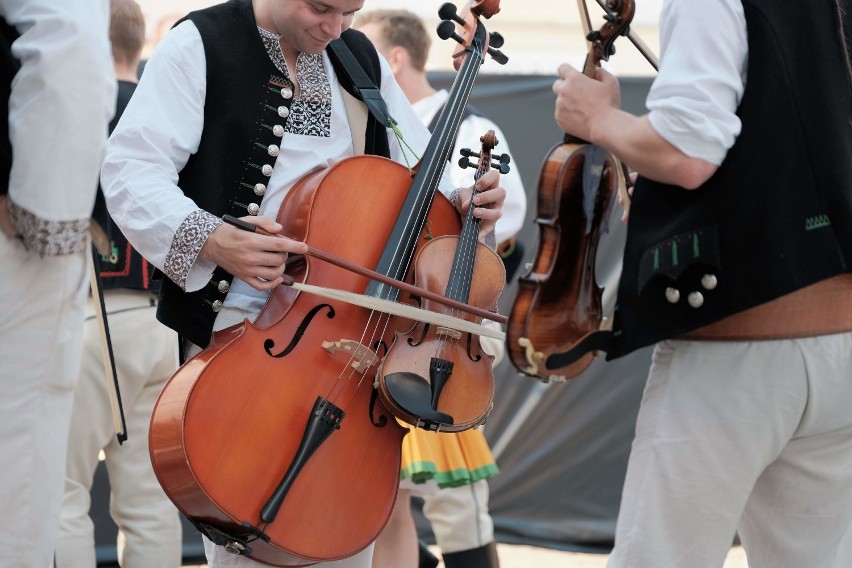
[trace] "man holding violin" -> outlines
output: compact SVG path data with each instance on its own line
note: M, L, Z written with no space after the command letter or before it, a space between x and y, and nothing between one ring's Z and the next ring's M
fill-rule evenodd
M647 101L648 115L634 116L619 109L619 83L600 69L594 80L564 64L555 83L557 122L565 131L607 149L637 171L609 357L618 357L645 345L657 343L631 452L610 567L720 567L737 530L752 567L852 566L845 537L852 519L852 300L852 88L850 0L774 3L759 0L665 1L661 21L662 64ZM791 39L808 36L806 44Z
M209 344L212 332L257 316L271 291L281 284L288 255L308 252L304 243L279 236L282 226L275 220L284 196L305 176L355 154L354 148L363 145L365 152L389 157L398 163L414 165L425 149L430 135L411 108L388 67L361 33L348 29L365 0L236 0L190 14L173 28L153 53L138 87L110 141L102 174L102 186L112 216L133 245L164 274L158 319L181 333L190 356ZM386 129L372 113L360 127L349 105L354 83L340 69L351 69L326 50L330 42L342 37L364 71L373 79L396 125ZM473 200L484 238L492 236L505 195L495 171L475 183L481 192ZM253 566L259 563L241 556L233 556L205 537L205 548L211 566ZM471 189L455 189L443 180L439 188L461 212L467 210ZM369 567L372 546L352 558L314 565ZM262 229L255 234L221 222L224 214L237 216Z

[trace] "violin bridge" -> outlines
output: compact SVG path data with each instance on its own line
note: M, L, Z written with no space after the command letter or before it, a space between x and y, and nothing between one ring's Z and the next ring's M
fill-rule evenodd
M453 339L457 340L461 339L462 335L460 331L456 330L446 327L441 326L437 326L436 331L437 335L449 337Z
M334 342L323 342L322 347L331 354L334 354L341 351L347 354L350 358L352 368L359 373L364 374L368 368L378 362L379 358L375 352L354 340L344 339Z

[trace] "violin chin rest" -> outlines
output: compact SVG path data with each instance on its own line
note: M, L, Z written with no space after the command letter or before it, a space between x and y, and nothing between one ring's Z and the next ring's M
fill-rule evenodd
M429 427L429 424L442 425L452 425L454 421L453 417L449 415L432 408L431 403L432 394L430 384L427 380L413 372L398 372L389 374L384 377L388 394L397 405L407 413L419 418L426 423L427 429L435 429Z

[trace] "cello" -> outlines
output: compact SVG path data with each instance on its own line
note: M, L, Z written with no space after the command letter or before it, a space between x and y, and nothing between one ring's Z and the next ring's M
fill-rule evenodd
M492 369L493 357L483 352L476 337L449 328L418 322L406 333L398 333L382 364L377 377L378 390L384 405L398 418L412 425L441 432L457 432L476 427L484 422L492 407L494 384ZM479 241L479 222L470 207L459 237L443 236L432 240L419 251L414 263L415 283L426 289L446 290L446 297L477 306L495 309L506 278L504 263L494 250ZM491 151L498 143L494 131L490 130L481 137L482 147L476 167L476 180L492 165ZM501 156L498 166L506 174L508 157ZM461 160L462 165L469 165L470 151ZM439 309L425 301L423 308L435 310Z
M602 148L566 134L562 142L551 149L546 157L539 177L537 203L538 247L528 272L518 278L518 290L511 309L507 329L507 354L514 367L523 374L549 381L562 381L575 377L590 365L600 347L597 342L606 340L608 334L600 334L612 324L602 314L602 290L595 279L595 260L598 241L606 226L616 193L626 194L627 177L623 166L617 158ZM599 30L588 33L589 49L583 70L588 77L594 77L595 69L614 52L614 40L628 33L635 7L633 0L606 0L606 22ZM585 2L578 0L585 23L589 22ZM561 361L555 364L551 357L573 351L573 357L558 357Z
M321 299L282 285L272 292L258 317L214 333L210 346L184 364L167 383L154 408L149 436L152 464L165 493L203 534L232 553L275 566L304 566L353 556L373 542L386 523L397 495L401 442L406 432L382 405L373 386L373 376L395 332L410 327L409 321L342 301ZM368 267L393 280L404 280L416 251L436 236L459 233L460 223L456 210L436 189L476 73L488 35L479 17L489 17L499 10L496 0L470 2L463 18L445 5L441 12L465 23L469 45L457 55L464 58L444 115L415 172L379 156L355 156L303 177L287 194L277 215L283 234L321 250L330 250L354 265ZM306 256L287 261L287 279L319 287L336 288L385 300L397 299L398 291L393 286ZM496 60L503 54L488 50Z

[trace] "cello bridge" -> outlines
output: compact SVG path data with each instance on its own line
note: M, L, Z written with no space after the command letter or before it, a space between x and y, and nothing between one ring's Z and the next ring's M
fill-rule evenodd
M344 339L334 342L323 342L322 347L331 354L341 351L349 355L350 359L350 364L357 372L362 374L379 360L378 355L370 349L354 340Z
M539 367L542 363L545 357L543 352L535 351L533 344L527 337L519 337L518 342L519 346L525 349L525 357L528 365L524 372L535 376L539 376Z

